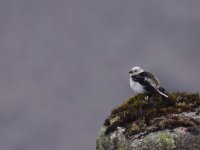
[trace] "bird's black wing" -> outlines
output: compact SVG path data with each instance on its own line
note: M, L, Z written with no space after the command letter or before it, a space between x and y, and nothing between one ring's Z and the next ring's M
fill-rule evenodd
M166 90L160 86L160 82L159 81L155 76L148 72L143 72L139 74L140 76L144 77L144 81L145 79L156 91L157 92L167 98L168 98L167 93L166 95Z
M133 81L138 82L143 86L146 91L147 92L152 94L154 93L158 93L166 97L168 97L165 93L165 89L161 87L157 78L150 73L148 72L143 72L137 75L132 76Z
M146 79L143 75L144 74L140 75L141 74L132 76L132 80L141 84L148 93L157 93L157 91Z
M145 78L146 81L147 79L150 83L151 84L157 86L160 84L158 80L155 76L148 72L143 72L138 75Z

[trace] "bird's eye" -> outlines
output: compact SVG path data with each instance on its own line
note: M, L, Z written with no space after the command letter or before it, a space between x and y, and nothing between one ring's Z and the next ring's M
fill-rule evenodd
M137 72L137 70L133 71L136 72Z

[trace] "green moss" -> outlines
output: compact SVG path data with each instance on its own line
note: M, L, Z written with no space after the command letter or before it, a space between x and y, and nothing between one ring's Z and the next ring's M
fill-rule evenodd
M145 95L141 94L131 97L126 100L119 106L112 110L111 114L106 120L104 124L107 127L104 134L109 134L116 130L117 127L124 127L126 130L126 136L130 137L135 134L142 132L149 132L156 131L162 129L172 129L179 126L191 126L192 124L190 120L188 122L188 118L180 117L175 117L171 114L176 114L187 111L191 111L200 105L200 97L198 93L183 93L178 92L176 93L169 93L169 98L167 99L159 96L145 97ZM166 118L162 118L162 116L166 116ZM160 119L155 119L160 117Z
M118 145L117 143L118 147L117 145L116 149L121 150L125 150L125 142L123 141L118 141Z
M157 139L156 139L158 143L159 147L163 147L167 149L167 150L171 150L175 148L176 147L175 144L176 146L175 141L175 136L176 135L172 134L166 132L161 133L159 134Z
M97 144L95 145L97 145L96 149L99 150L105 150L106 148L109 149L113 149L114 147L113 143L109 136L105 136L105 134L104 134L106 129L107 128L103 126L99 131L98 139L97 140Z
M117 150L115 149L121 150L125 150L125 138L121 136L120 135L114 138L105 135L106 127L104 126L100 129L99 133L96 146L96 150Z
M142 142L137 146L142 147L148 147L149 149L168 150L172 150L176 148L176 142L178 138L178 136L174 134L169 132L170 131L160 131L162 132L157 132L153 134L150 134L144 138Z

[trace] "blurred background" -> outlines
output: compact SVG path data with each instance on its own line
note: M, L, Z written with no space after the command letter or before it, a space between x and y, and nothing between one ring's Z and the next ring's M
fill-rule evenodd
M105 0L97 1L89 0L0 0L0 7L0 150L94 150L99 129L105 119L113 108L127 98L134 94L129 87L128 70L134 66L139 66L153 73L160 79L163 86L170 91L200 91L200 82L199 78L200 70L200 1L194 0L170 0L166 1L154 0L139 1Z

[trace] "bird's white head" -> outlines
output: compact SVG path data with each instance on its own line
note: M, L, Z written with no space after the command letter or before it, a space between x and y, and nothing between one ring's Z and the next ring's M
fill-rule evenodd
M143 72L144 72L144 70L137 66L132 68L131 69L129 72L130 76L137 75Z

